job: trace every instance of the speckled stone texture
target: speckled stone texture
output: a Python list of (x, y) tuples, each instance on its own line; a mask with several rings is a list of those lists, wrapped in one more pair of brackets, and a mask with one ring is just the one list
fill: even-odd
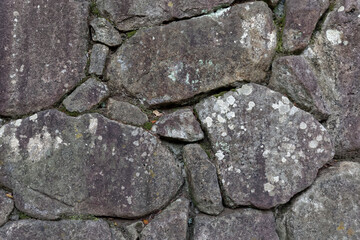
[(293, 105), (288, 98), (263, 86), (255, 84), (246, 84), (240, 88), (226, 93), (220, 97), (210, 97), (201, 101), (195, 107), (203, 127), (207, 131), (216, 160), (224, 201), (227, 206), (234, 207), (245, 205), (252, 205), (262, 209), (271, 208), (287, 202), (290, 198), (310, 185), (315, 179), (319, 168), (332, 159), (334, 153), (329, 134), (323, 126), (315, 120), (313, 116), (301, 110)]
[(98, 114), (86, 114), (76, 118), (68, 116), (56, 110), (47, 110), (21, 120), (14, 121), (0, 128), (0, 163), (0, 185), (13, 189), (16, 207), (30, 216), (47, 219), (56, 219), (65, 214), (92, 214), (98, 216), (114, 216), (126, 218), (134, 218), (143, 216), (164, 207), (172, 198), (181, 186), (183, 182), (180, 168), (167, 148), (163, 146), (157, 138), (140, 128), (122, 124), (110, 120)]
[(212, 14), (173, 23), (159, 27), (154, 27), (140, 30), (123, 44), (110, 59), (106, 75), (111, 87), (120, 91), (123, 87), (130, 93), (152, 106), (179, 103), (183, 104), (196, 95), (241, 81), (261, 82), (265, 80), (268, 69), (275, 53), (276, 43), (276, 31), (272, 18), (272, 13), (265, 2), (242, 3), (229, 8), (222, 9)]
[(92, 37), (93, 41), (102, 43), (111, 47), (119, 46), (122, 42), (122, 38), (120, 34), (111, 24), (111, 23), (104, 18), (94, 18), (90, 23), (90, 24), (92, 31)]
[(0, 189), (0, 226), (1, 226), (6, 223), (11, 212), (13, 211), (14, 207), (14, 203), (12, 199), (8, 197), (9, 196), (11, 196), (11, 194), (7, 196), (9, 193), (5, 192), (4, 190)]
[(106, 111), (104, 114), (108, 117), (112, 119), (123, 123), (137, 126), (141, 126), (147, 122), (148, 118), (146, 114), (142, 112), (140, 108), (129, 103), (128, 102), (118, 101), (112, 98), (110, 98), (107, 103)]

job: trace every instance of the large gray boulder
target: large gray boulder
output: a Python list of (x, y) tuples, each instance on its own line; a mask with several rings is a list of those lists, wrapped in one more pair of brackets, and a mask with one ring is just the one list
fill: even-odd
[(151, 0), (128, 0), (124, 1), (112, 0), (96, 0), (96, 4), (99, 11), (114, 22), (119, 30), (127, 31), (143, 27), (147, 27), (161, 24), (161, 23), (177, 19), (186, 18), (206, 13), (218, 7), (226, 6), (231, 4), (234, 0), (210, 0), (204, 1), (182, 0), (174, 0), (170, 1), (166, 0), (159, 0), (155, 1)]
[(267, 209), (288, 202), (290, 198), (310, 185), (315, 179), (319, 168), (332, 159), (334, 153), (329, 134), (323, 126), (315, 120), (313, 116), (301, 110), (293, 105), (288, 98), (263, 86), (255, 84), (247, 84), (233, 91), (229, 91), (220, 97), (210, 97), (201, 101), (195, 107), (202, 125), (207, 131), (216, 160), (224, 201), (227, 206), (234, 207), (245, 205), (252, 205), (263, 209)]
[(0, 240), (70, 240), (113, 240), (109, 226), (105, 221), (99, 220), (94, 221), (74, 220), (48, 221), (32, 220), (22, 220), (18, 221), (10, 222), (1, 228), (0, 229)]
[(275, 230), (275, 221), (273, 213), (269, 211), (263, 211), (246, 208), (233, 211), (227, 210), (224, 213), (217, 217), (205, 215), (199, 215), (194, 218), (194, 228), (193, 239), (196, 240), (221, 239), (256, 239), (277, 240), (279, 239)]
[(276, 31), (272, 18), (272, 12), (264, 2), (254, 2), (236, 5), (205, 16), (172, 23), (164, 26), (139, 30), (136, 34), (124, 43), (111, 58), (108, 66), (106, 75), (112, 88), (119, 90), (123, 89), (143, 100), (151, 106), (175, 103), (183, 103), (196, 95), (241, 81), (261, 82), (265, 80), (267, 71), (274, 55), (276, 46)]
[(5, 125), (0, 130), (0, 163), (0, 184), (14, 190), (15, 207), (31, 216), (48, 219), (55, 219), (64, 214), (90, 214), (98, 216), (112, 216), (128, 218), (135, 218), (148, 214), (165, 206), (174, 196), (183, 183), (181, 169), (167, 148), (161, 145), (160, 141), (148, 132), (140, 128), (117, 123), (97, 114), (86, 114), (76, 118), (68, 116), (56, 110), (49, 110), (38, 113), (22, 120), (18, 120)]
[(88, 41), (88, 28), (87, 24), (88, 10), (88, 1), (63, 1), (51, 0), (23, 1), (1, 0), (0, 5), (2, 12), (0, 16), (0, 73), (0, 115), (11, 116), (22, 115), (37, 111), (51, 106), (60, 100), (64, 94), (75, 87), (85, 75), (86, 56)]
[[(12, 196), (7, 194), (4, 190), (0, 189), (0, 226), (7, 222), (8, 219), (11, 212), (13, 211), (14, 207), (14, 203), (12, 199), (7, 196)], [(1, 161), (0, 164), (1, 166)]]
[(303, 193), (294, 199), (288, 207), (279, 211), (277, 215), (277, 226), (280, 239), (338, 239), (360, 239), (360, 164), (353, 162), (340, 162), (333, 166), (323, 170), (312, 186)]

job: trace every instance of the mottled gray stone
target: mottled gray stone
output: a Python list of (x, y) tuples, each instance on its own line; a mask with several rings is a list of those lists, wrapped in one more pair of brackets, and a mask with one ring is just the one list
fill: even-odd
[[(10, 214), (13, 210), (14, 206), (14, 203), (12, 199), (6, 196), (7, 193), (4, 190), (0, 189), (0, 226), (7, 222), (8, 219)], [(1, 161), (0, 164), (1, 166)]]
[(103, 43), (111, 47), (119, 46), (122, 42), (122, 38), (119, 32), (112, 26), (110, 22), (109, 22), (104, 18), (94, 18), (90, 23), (91, 28), (92, 26), (92, 37), (93, 41)]
[(176, 159), (176, 160), (181, 161), (182, 161), (183, 157), (183, 151), (184, 143), (176, 143), (172, 142), (162, 141), (163, 144), (168, 147), (168, 148), (172, 153)]
[(298, 107), (313, 114), (318, 120), (323, 120), (329, 117), (330, 113), (324, 101), (322, 92), (318, 85), (317, 79), (308, 62), (301, 56), (285, 56), (277, 59), (273, 62), (272, 69), (272, 75), (269, 83), (269, 87), (288, 96)]
[(144, 227), (145, 226), (143, 222), (142, 221), (138, 221), (133, 223), (125, 227), (125, 235), (127, 240), (139, 240), (140, 234)]
[(170, 1), (166, 0), (159, 0), (155, 1), (147, 0), (125, 0), (121, 1), (113, 0), (96, 0), (97, 7), (103, 15), (109, 17), (116, 25), (119, 30), (126, 31), (151, 26), (158, 25), (164, 22), (183, 18), (187, 18), (209, 12), (217, 7), (230, 5), (234, 0), (210, 0), (204, 1), (182, 0), (174, 0)]
[(229, 8), (219, 10), (215, 13), (187, 20), (176, 22), (162, 26), (139, 30), (136, 34), (124, 43), (111, 58), (106, 72), (106, 76), (112, 88), (119, 91), (123, 89), (143, 100), (151, 106), (164, 105), (171, 103), (183, 103), (199, 94), (241, 81), (260, 82), (265, 81), (267, 72), (275, 52), (276, 44), (276, 31), (272, 18), (272, 13), (265, 2), (253, 2), (249, 3), (239, 4)]
[(108, 117), (114, 120), (115, 120), (119, 121), (123, 123), (137, 126), (141, 126), (147, 122), (148, 122), (148, 118), (146, 114), (141, 111), (141, 109), (127, 102), (118, 101), (112, 98), (110, 98), (107, 103), (107, 108), (105, 114)]
[(69, 96), (64, 99), (63, 104), (68, 111), (73, 112), (83, 112), (91, 109), (97, 105), (110, 95), (110, 91), (105, 83), (100, 82), (93, 78), (90, 78), (85, 82), (75, 89)]
[(125, 238), (121, 229), (113, 227), (112, 229), (111, 227), (112, 239), (113, 240), (129, 240)]
[(84, 1), (65, 1), (51, 0), (21, 1), (1, 0), (0, 7), (3, 11), (0, 15), (0, 64), (0, 115), (9, 116), (23, 115), (43, 109), (51, 106), (60, 100), (64, 94), (76, 86), (85, 75), (87, 44), (88, 46), (88, 27), (87, 23), (88, 11), (88, 3)]
[(341, 158), (358, 157), (360, 152), (360, 80), (360, 57), (359, 53), (360, 49), (360, 16), (360, 2), (355, 0), (339, 0), (335, 2), (334, 10), (329, 13), (323, 25), (320, 33), (315, 36), (314, 43), (305, 50), (304, 55), (312, 65), (318, 80), (318, 84), (323, 94), (324, 99), (331, 112), (331, 115), (325, 126), (329, 131), (334, 139), (337, 157)]
[(189, 210), (189, 201), (184, 198), (180, 198), (174, 202), (162, 212), (157, 216), (145, 227), (141, 233), (140, 240), (155, 240), (162, 239), (181, 240), (185, 240), (187, 235), (187, 231)]
[(113, 240), (109, 226), (105, 221), (99, 220), (94, 221), (74, 220), (49, 221), (31, 220), (21, 220), (19, 221), (9, 222), (0, 229), (0, 240), (70, 240)]
[(313, 32), (319, 19), (327, 9), (329, 6), (329, 0), (309, 1), (290, 0), (286, 0), (285, 5), (285, 24), (282, 37), (284, 50), (289, 51), (294, 51), (303, 50), (309, 43)]
[(218, 175), (223, 193), (224, 202), (227, 206), (234, 207), (245, 205), (252, 205), (263, 209), (267, 209), (288, 202), (290, 198), (310, 185), (315, 179), (319, 168), (332, 159), (334, 153), (330, 138), (325, 128), (308, 113), (294, 106), (288, 98), (263, 86), (255, 84), (246, 84), (241, 88), (228, 92), (220, 97), (208, 97), (195, 106), (201, 122), (208, 134), (216, 160)]
[(295, 198), (287, 208), (281, 210), (277, 215), (277, 228), (281, 239), (292, 239), (296, 240), (309, 239), (328, 239), (332, 240), (339, 239), (360, 239), (360, 201), (360, 164), (352, 162), (340, 162), (324, 170), (323, 170), (312, 186), (302, 194)]
[(162, 116), (153, 126), (151, 130), (155, 133), (163, 137), (174, 139), (186, 142), (193, 142), (201, 140), (204, 138), (204, 134), (199, 123), (193, 113), (192, 109), (182, 109), (172, 113)]
[(206, 153), (199, 144), (189, 144), (184, 147), (184, 151), (183, 158), (185, 163), (185, 167), (187, 174), (187, 178), (189, 183), (190, 191), (193, 201), (196, 207), (201, 211), (208, 214), (213, 215), (218, 215), (223, 210), (222, 199), (217, 177), (216, 168), (214, 164), (210, 162), (209, 158)]
[(109, 48), (107, 46), (100, 44), (94, 44), (92, 49), (90, 61), (89, 72), (90, 74), (103, 75), (103, 73), (106, 61), (107, 56), (109, 52)]
[(16, 207), (31, 216), (39, 218), (55, 219), (64, 214), (90, 214), (98, 216), (111, 216), (127, 218), (134, 218), (143, 216), (162, 208), (174, 197), (183, 182), (180, 168), (167, 148), (162, 145), (158, 139), (148, 132), (140, 128), (122, 124), (108, 119), (98, 114), (85, 114), (79, 117), (70, 117), (56, 110), (47, 110), (31, 116), (22, 120), (17, 120), (3, 126), (0, 130), (0, 163), (0, 184), (13, 190)]
[(232, 211), (228, 210), (219, 216), (215, 217), (214, 216), (200, 215), (196, 216), (194, 220), (194, 234), (193, 239), (196, 240), (221, 239), (258, 239), (275, 240), (279, 239), (275, 230), (275, 220), (272, 212), (268, 211), (263, 211), (251, 209), (238, 209), (240, 210)]
[(272, 7), (278, 6), (276, 5), (278, 4), (280, 0), (266, 0), (267, 3)]

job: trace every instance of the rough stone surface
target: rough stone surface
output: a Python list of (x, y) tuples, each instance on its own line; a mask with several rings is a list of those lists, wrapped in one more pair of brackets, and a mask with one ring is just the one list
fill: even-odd
[(286, 202), (294, 195), (309, 186), (315, 180), (318, 169), (333, 158), (333, 147), (326, 129), (309, 114), (295, 107), (288, 98), (263, 86), (255, 84), (246, 84), (241, 88), (229, 92), (218, 98), (212, 97), (203, 100), (195, 107), (201, 122), (208, 134), (215, 156), (224, 199), (226, 205), (232, 207), (243, 205), (253, 205), (259, 208), (267, 209)]
[(330, 113), (324, 101), (322, 92), (318, 85), (317, 79), (308, 62), (301, 56), (285, 56), (277, 59), (273, 62), (272, 69), (272, 75), (269, 83), (269, 87), (276, 91), (283, 93), (287, 96), (300, 108), (311, 113), (319, 120), (323, 120), (329, 117)]
[(176, 163), (171, 153), (163, 146), (157, 138), (141, 128), (129, 126), (112, 121), (98, 114), (85, 114), (77, 118), (68, 116), (56, 110), (49, 110), (38, 113), (22, 120), (17, 120), (3, 126), (0, 130), (0, 163), (0, 184), (13, 190), (16, 207), (31, 216), (49, 219), (56, 219), (62, 214), (90, 214), (98, 216), (114, 216), (126, 218), (135, 218), (148, 214), (165, 206), (176, 193), (183, 182), (180, 168)]
[(194, 240), (221, 239), (258, 239), (275, 240), (279, 239), (275, 230), (275, 220), (272, 212), (249, 209), (242, 209), (234, 211), (227, 210), (227, 212), (217, 217), (205, 215), (199, 215), (194, 218)]
[(163, 137), (170, 138), (182, 141), (189, 142), (193, 142), (198, 141), (204, 138), (204, 134), (199, 123), (193, 113), (192, 109), (182, 109), (166, 115), (162, 116), (154, 125), (151, 130), (157, 134)]
[(278, 6), (276, 5), (278, 4), (280, 0), (266, 0), (267, 3), (272, 7)]
[(133, 223), (125, 227), (125, 235), (127, 240), (139, 240), (141, 231), (142, 231), (144, 227), (144, 223), (142, 221), (138, 221)]
[(118, 101), (112, 98), (111, 97), (108, 101), (105, 115), (111, 119), (119, 121), (123, 123), (137, 126), (141, 126), (147, 122), (148, 122), (148, 118), (146, 114), (141, 111), (141, 109), (131, 104), (126, 102)]
[(360, 239), (360, 178), (360, 164), (352, 162), (340, 162), (330, 168), (323, 170), (318, 178), (310, 188), (293, 200), (288, 208), (282, 210), (277, 217), (277, 225), (280, 239)]
[(14, 203), (12, 199), (6, 196), (6, 192), (4, 190), (0, 189), (0, 226), (7, 222), (8, 219), (11, 212), (12, 212), (14, 207)]
[(10, 222), (1, 228), (0, 229), (0, 240), (73, 240), (112, 240), (111, 232), (109, 226), (106, 222), (101, 220), (94, 221), (86, 220), (88, 221), (74, 220), (48, 221), (32, 220), (21, 220), (19, 221)]
[(318, 84), (322, 91), (324, 98), (332, 113), (325, 126), (329, 131), (334, 139), (336, 150), (336, 155), (343, 158), (354, 157), (358, 156), (360, 152), (360, 93), (360, 57), (359, 53), (360, 49), (360, 17), (360, 2), (353, 0), (337, 0), (333, 11), (329, 13), (322, 27), (322, 30), (316, 37), (313, 44), (305, 51), (304, 56), (313, 64), (313, 68), (318, 79)]
[(119, 46), (122, 42), (122, 39), (120, 33), (112, 26), (110, 22), (109, 22), (104, 18), (94, 18), (90, 23), (91, 28), (92, 26), (92, 37), (93, 41), (103, 43), (111, 47)]
[(285, 24), (282, 37), (283, 43), (283, 48), (287, 51), (296, 51), (304, 49), (309, 43), (310, 39), (318, 21), (323, 14), (329, 6), (329, 0), (309, 1), (286, 0), (285, 7), (286, 18), (285, 19)]
[(105, 83), (100, 82), (93, 78), (90, 78), (85, 82), (75, 89), (69, 96), (64, 99), (63, 104), (68, 111), (73, 112), (83, 112), (91, 109), (102, 101), (110, 95), (110, 91)]
[(180, 198), (174, 202), (162, 212), (153, 220), (145, 227), (141, 233), (140, 240), (153, 240), (164, 239), (181, 240), (185, 240), (187, 235), (187, 231), (189, 210), (189, 201), (184, 198)]
[(94, 44), (92, 50), (90, 62), (89, 71), (90, 74), (95, 74), (100, 76), (104, 74), (103, 73), (106, 61), (107, 56), (109, 52), (109, 48), (107, 46), (100, 44)]
[(28, 1), (19, 1), (1, 0), (0, 9), (6, 9), (0, 16), (0, 67), (0, 115), (9, 116), (22, 115), (49, 107), (61, 99), (63, 95), (78, 84), (84, 76), (84, 72), (86, 64), (86, 58), (88, 30), (87, 22), (88, 12), (88, 3), (84, 1), (68, 1), (46, 0)]
[(106, 75), (112, 87), (119, 90), (123, 88), (152, 106), (179, 102), (183, 103), (196, 95), (241, 81), (261, 82), (265, 80), (266, 73), (271, 63), (276, 47), (276, 31), (272, 18), (272, 13), (265, 2), (255, 2), (236, 5), (230, 8), (222, 9), (215, 13), (192, 19), (176, 22), (163, 26), (140, 30), (117, 50), (110, 60)]
[(201, 211), (208, 214), (213, 215), (218, 215), (223, 210), (222, 199), (217, 177), (216, 168), (214, 164), (210, 162), (209, 158), (205, 152), (200, 145), (196, 144), (189, 144), (184, 147), (184, 157), (185, 167), (190, 188), (191, 195), (194, 203), (197, 208)]
[(111, 228), (112, 238), (112, 240), (129, 240), (125, 238), (123, 234), (122, 230), (114, 227), (115, 228)]
[(4, 124), (4, 120), (0, 118), (0, 127)]
[(174, 0), (170, 1), (164, 0), (153, 1), (143, 0), (128, 0), (124, 1), (110, 0), (96, 0), (97, 6), (101, 13), (111, 19), (116, 25), (119, 30), (126, 31), (151, 26), (158, 25), (164, 22), (183, 18), (187, 18), (209, 12), (217, 7), (229, 5), (234, 1), (232, 0), (210, 0), (204, 1), (182, 0)]

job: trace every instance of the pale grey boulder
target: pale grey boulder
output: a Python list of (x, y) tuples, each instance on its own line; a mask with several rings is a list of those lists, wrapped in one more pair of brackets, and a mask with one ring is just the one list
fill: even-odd
[(111, 24), (111, 23), (104, 18), (94, 18), (90, 23), (91, 28), (92, 26), (92, 37), (93, 41), (102, 43), (111, 47), (119, 46), (122, 42), (122, 38), (120, 34)]
[(107, 46), (100, 44), (94, 44), (92, 49), (90, 61), (89, 72), (91, 74), (95, 74), (99, 76), (103, 75), (103, 73), (105, 66), (107, 56), (109, 52), (109, 48)]
[(276, 43), (276, 29), (272, 19), (272, 13), (265, 2), (253, 2), (236, 5), (223, 9), (211, 14), (182, 21), (175, 22), (162, 26), (142, 29), (129, 39), (111, 56), (106, 72), (106, 79), (109, 79), (109, 86), (115, 90), (125, 90), (151, 106), (164, 105), (175, 103), (183, 104), (199, 94), (204, 93), (242, 81), (259, 82), (264, 82), (273, 57), (275, 53)]
[(194, 220), (194, 228), (193, 239), (196, 240), (221, 239), (256, 239), (277, 240), (279, 239), (277, 235), (274, 216), (272, 212), (268, 211), (263, 211), (246, 208), (245, 209), (233, 210), (227, 210), (219, 216), (215, 217), (201, 214), (196, 216)]
[(88, 36), (88, 27), (87, 22), (89, 5), (87, 1), (65, 1), (51, 0), (21, 1), (1, 0), (0, 7), (3, 11), (0, 17), (0, 62), (0, 115), (7, 116), (15, 116), (29, 114), (50, 107), (56, 103), (70, 90), (80, 83), (85, 74), (85, 69), (87, 60)]
[(199, 144), (189, 144), (184, 147), (183, 158), (187, 175), (190, 191), (191, 196), (196, 207), (202, 212), (212, 215), (217, 215), (221, 213), (223, 209), (221, 193), (220, 190), (215, 166), (209, 159), (206, 152), (202, 148)]
[[(14, 204), (13, 200), (6, 195), (8, 193), (1, 189), (0, 190), (0, 226), (1, 226), (7, 222), (9, 218), (9, 214), (10, 215), (14, 208)], [(9, 196), (11, 196), (10, 194)]]
[(78, 112), (80, 113), (91, 109), (96, 106), (104, 100), (111, 94), (106, 84), (97, 80), (93, 78), (90, 78), (74, 90), (69, 96), (64, 99), (63, 104), (68, 111), (73, 112)]
[(210, 97), (201, 101), (195, 107), (202, 125), (207, 132), (214, 153), (225, 204), (230, 207), (247, 206), (251, 205), (263, 209), (268, 209), (287, 202), (297, 193), (308, 187), (315, 180), (318, 170), (333, 158), (334, 152), (330, 137), (325, 128), (310, 114), (294, 106), (288, 98), (263, 86), (255, 84), (247, 84), (233, 91), (230, 91), (219, 97)]
[(360, 201), (360, 164), (353, 162), (338, 162), (335, 165), (323, 170), (312, 186), (303, 193), (292, 200), (289, 206), (277, 212), (277, 227), (280, 239), (338, 239), (360, 239)]
[(188, 142), (194, 142), (204, 139), (204, 134), (199, 123), (193, 113), (192, 109), (181, 109), (169, 114), (165, 114), (164, 116), (160, 117), (158, 121), (152, 126), (151, 130), (160, 136), (181, 141)]
[(146, 114), (141, 111), (141, 109), (127, 102), (119, 101), (112, 98), (110, 98), (107, 103), (107, 105), (105, 115), (109, 118), (123, 123), (137, 126), (141, 126), (148, 122), (148, 118)]
[(68, 116), (56, 110), (49, 110), (38, 113), (27, 118), (14, 121), (0, 128), (0, 163), (0, 184), (13, 190), (16, 207), (21, 211), (33, 217), (47, 219), (56, 219), (63, 215), (86, 214), (127, 218), (137, 218), (151, 213), (165, 207), (175, 195), (183, 183), (180, 167), (166, 147), (154, 136), (141, 128), (125, 125), (108, 119), (98, 114), (85, 114), (77, 118)]

